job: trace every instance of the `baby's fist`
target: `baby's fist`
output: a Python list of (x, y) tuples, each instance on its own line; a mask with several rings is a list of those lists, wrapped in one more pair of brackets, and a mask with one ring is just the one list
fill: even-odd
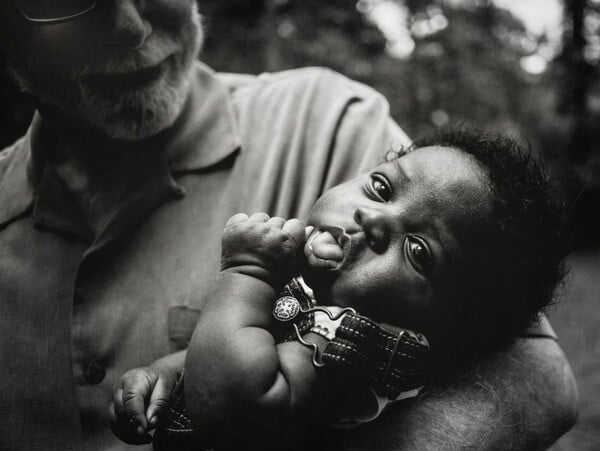
[(223, 232), (222, 243), (222, 254), (221, 269), (242, 272), (259, 278), (275, 286), (284, 283), (297, 273), (298, 267), (298, 259), (304, 244), (305, 236), (305, 228), (302, 222), (296, 219), (286, 220), (280, 217), (271, 217), (265, 213), (255, 213), (249, 217), (242, 213), (232, 216), (228, 221)]

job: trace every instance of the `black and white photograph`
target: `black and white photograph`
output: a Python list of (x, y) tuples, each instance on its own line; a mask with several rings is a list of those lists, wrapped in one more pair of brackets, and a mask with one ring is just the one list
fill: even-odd
[(600, 0), (0, 0), (0, 451), (405, 451), (436, 450), (600, 451)]

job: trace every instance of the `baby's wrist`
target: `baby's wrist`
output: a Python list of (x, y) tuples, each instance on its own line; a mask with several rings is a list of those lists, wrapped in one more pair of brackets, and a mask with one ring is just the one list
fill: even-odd
[(221, 269), (221, 273), (224, 275), (231, 274), (236, 274), (246, 276), (268, 285), (273, 289), (278, 292), (282, 289), (288, 278), (257, 264), (247, 263), (243, 264), (240, 264)]

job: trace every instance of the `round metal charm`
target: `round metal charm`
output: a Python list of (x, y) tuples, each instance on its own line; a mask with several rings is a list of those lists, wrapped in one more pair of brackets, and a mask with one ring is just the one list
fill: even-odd
[(291, 296), (283, 296), (276, 300), (273, 310), (273, 314), (276, 319), (280, 321), (289, 321), (293, 319), (297, 316), (300, 311), (300, 305), (299, 301), (295, 298)]

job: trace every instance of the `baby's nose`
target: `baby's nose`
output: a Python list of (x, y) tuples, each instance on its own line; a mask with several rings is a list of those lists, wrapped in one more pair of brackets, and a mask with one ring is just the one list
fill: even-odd
[(380, 253), (386, 249), (389, 243), (391, 232), (385, 213), (379, 210), (370, 208), (359, 207), (355, 210), (354, 217), (355, 222), (363, 228), (369, 245), (375, 252)]

